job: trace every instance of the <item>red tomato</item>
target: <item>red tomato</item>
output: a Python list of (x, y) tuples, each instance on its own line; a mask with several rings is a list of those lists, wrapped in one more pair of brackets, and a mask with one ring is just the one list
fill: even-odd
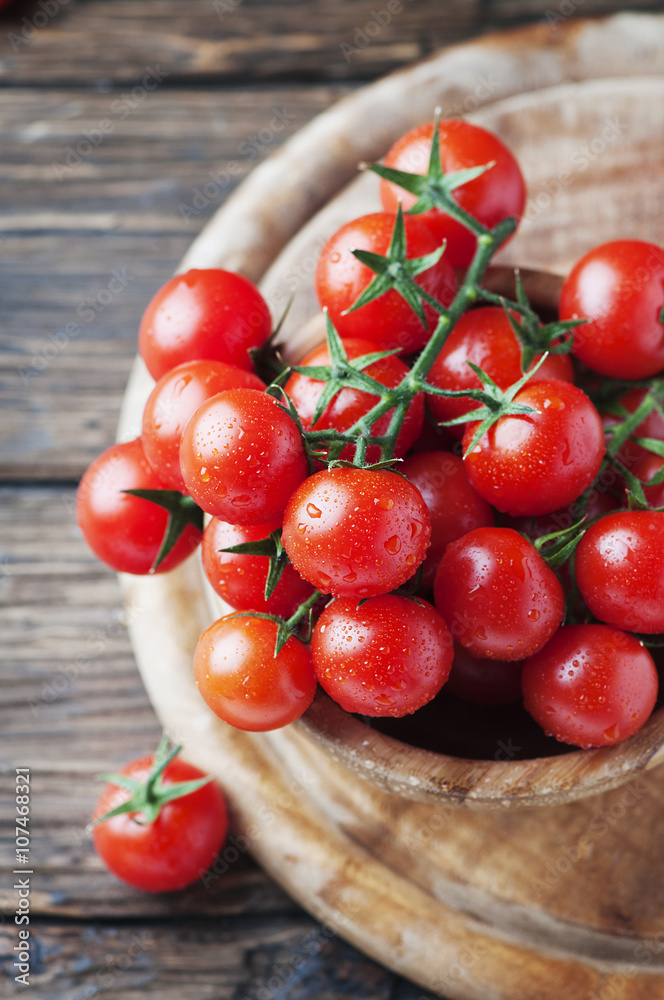
[[(111, 446), (90, 465), (81, 480), (77, 494), (77, 520), (86, 542), (98, 558), (117, 571), (135, 574), (146, 574), (152, 571), (166, 533), (169, 514), (165, 509), (147, 500), (122, 492), (131, 489), (145, 489), (156, 490), (165, 488), (145, 456), (141, 438)], [(187, 525), (173, 549), (153, 572), (163, 573), (175, 567), (191, 554), (201, 541), (202, 533), (192, 525)]]
[[(105, 820), (94, 827), (92, 835), (95, 848), (111, 872), (131, 885), (148, 892), (167, 892), (183, 888), (194, 882), (214, 861), (225, 840), (228, 825), (225, 801), (219, 789), (212, 781), (190, 794), (165, 803), (154, 822), (147, 823), (141, 813), (123, 813)], [(205, 777), (201, 770), (175, 757), (167, 766), (162, 776), (164, 787)], [(131, 793), (124, 788), (109, 783), (105, 789), (94, 811), (93, 819), (97, 819), (130, 799)], [(154, 757), (146, 757), (131, 762), (120, 772), (142, 783), (148, 779), (154, 763)]]
[(446, 624), (438, 612), (424, 600), (416, 603), (404, 597), (388, 594), (358, 603), (357, 599), (339, 598), (327, 607), (319, 619), (312, 636), (312, 659), (318, 680), (327, 693), (347, 711), (365, 715), (401, 717), (417, 710), (433, 698), (447, 679), (452, 661), (452, 640)]
[(475, 657), (514, 661), (529, 656), (544, 645), (562, 622), (565, 608), (563, 591), (558, 578), (528, 541), (510, 528), (477, 528), (448, 545), (437, 572), (434, 586), (435, 604), (445, 619), (455, 639)]
[(430, 537), (430, 523), (426, 506), (419, 491), (399, 475), (388, 471), (337, 467), (316, 473), (305, 480), (292, 495), (284, 515), (282, 541), (290, 560), (298, 572), (321, 592), (339, 597), (371, 597), (397, 588), (412, 576), (424, 558)]
[(589, 528), (576, 548), (575, 567), (577, 583), (582, 596), (593, 615), (603, 621), (622, 629), (648, 633), (664, 633), (664, 513), (647, 511), (620, 511), (604, 517)]
[[(316, 430), (334, 428), (340, 431), (346, 431), (378, 402), (378, 397), (357, 389), (346, 387), (338, 392), (315, 424)], [(318, 401), (325, 387), (325, 383), (294, 372), (284, 388), (294, 404), (306, 430), (312, 429), (312, 421)], [(424, 416), (424, 401), (422, 393), (418, 393), (413, 399), (406, 413), (394, 450), (395, 457), (402, 457), (417, 438), (422, 428)], [(382, 384), (391, 388), (397, 386), (408, 372), (407, 366), (395, 356), (390, 356), (374, 363), (363, 369), (364, 373)], [(349, 360), (375, 352), (376, 345), (367, 340), (350, 339), (343, 342)], [(308, 354), (299, 364), (303, 366), (330, 366), (330, 357), (327, 345), (323, 344)], [(385, 435), (394, 410), (390, 410), (374, 424), (372, 429), (375, 436)], [(366, 453), (366, 464), (380, 461), (380, 447), (368, 446)], [(352, 461), (356, 450), (351, 444), (344, 448), (340, 456), (343, 460)]]
[[(521, 345), (504, 310), (498, 307), (483, 307), (466, 312), (456, 324), (430, 370), (427, 381), (438, 388), (451, 390), (478, 389), (482, 388), (480, 380), (468, 365), (469, 361), (481, 368), (503, 389), (507, 389), (523, 376)], [(441, 422), (453, 419), (477, 408), (478, 404), (468, 397), (444, 397), (429, 395), (427, 400), (430, 411)], [(538, 369), (536, 379), (561, 379), (574, 382), (574, 372), (569, 354), (550, 354)], [(538, 354), (529, 368), (534, 366), (542, 356)], [(464, 432), (460, 426), (458, 433)]]
[(522, 678), (525, 707), (540, 725), (560, 741), (587, 748), (612, 745), (625, 739), (637, 731), (651, 714), (657, 698), (658, 678), (655, 666), (649, 653), (636, 638), (614, 628), (591, 624), (565, 626), (557, 632), (545, 647), (525, 662)]
[(214, 359), (248, 370), (253, 368), (249, 350), (260, 347), (271, 334), (271, 319), (268, 307), (257, 288), (242, 275), (220, 269), (193, 270), (175, 276), (158, 291), (149, 304), (142, 318), (139, 331), (139, 351), (155, 381), (172, 368), (186, 361), (197, 359)]
[(281, 515), (291, 494), (307, 474), (308, 465), (300, 432), (294, 420), (284, 411), (273, 397), (254, 389), (240, 388), (223, 392), (203, 402), (185, 427), (180, 446), (181, 471), (187, 490), (201, 508), (219, 518), (233, 524), (260, 524)]
[(143, 412), (142, 437), (146, 456), (164, 484), (170, 488), (187, 492), (180, 468), (179, 450), (182, 434), (187, 423), (201, 404), (210, 397), (231, 388), (251, 388), (262, 391), (266, 388), (264, 384), (255, 374), (219, 361), (195, 360), (179, 365), (162, 376), (150, 395)]
[[(521, 218), (525, 205), (525, 183), (519, 166), (513, 155), (497, 136), (462, 119), (443, 119), (439, 123), (440, 159), (445, 173), (487, 164), (494, 161), (494, 166), (472, 181), (456, 189), (453, 196), (460, 206), (486, 227), (491, 228), (507, 217)], [(386, 166), (412, 173), (426, 174), (429, 161), (434, 123), (429, 122), (410, 130), (393, 145), (384, 160)], [(465, 268), (470, 265), (476, 246), (476, 240), (469, 230), (437, 208), (417, 217), (424, 219), (439, 241), (449, 240), (445, 255), (454, 267)], [(401, 201), (405, 212), (415, 204), (415, 196), (395, 185), (383, 180), (381, 184), (381, 197), (384, 208), (394, 212)]]
[(575, 330), (573, 353), (586, 365), (600, 374), (621, 379), (641, 379), (657, 374), (664, 366), (664, 323), (661, 318), (664, 307), (664, 249), (647, 242), (635, 240), (615, 240), (594, 248), (578, 261), (565, 281), (560, 297), (559, 310), (561, 320), (586, 318), (590, 321)]
[(201, 635), (194, 656), (194, 670), (196, 683), (204, 700), (216, 715), (234, 727), (247, 731), (260, 732), (281, 728), (299, 718), (312, 702), (316, 686), (309, 646), (292, 635), (275, 658), (274, 652), (278, 626), (273, 620), (246, 615), (220, 618)]
[(291, 565), (287, 564), (275, 589), (266, 603), (264, 595), (269, 566), (269, 557), (225, 552), (222, 549), (243, 543), (260, 540), (268, 537), (271, 532), (281, 527), (281, 521), (277, 519), (261, 525), (234, 525), (212, 518), (203, 535), (202, 555), (203, 569), (214, 590), (235, 610), (252, 610), (289, 618), (311, 594), (313, 587), (301, 578)]
[(431, 542), (423, 566), (421, 585), (423, 590), (432, 588), (438, 566), (448, 544), (475, 528), (494, 525), (494, 515), (491, 507), (471, 486), (461, 458), (449, 452), (441, 451), (422, 452), (406, 458), (399, 470), (417, 487), (427, 506), (431, 524)]
[(521, 699), (521, 678), (523, 661), (509, 661), (482, 659), (474, 657), (458, 642), (454, 644), (454, 657), (449, 677), (445, 687), (446, 692), (478, 705), (501, 704), (509, 704)]
[[(582, 391), (570, 383), (559, 380), (543, 380), (527, 383), (513, 401), (533, 407), (536, 413), (503, 417), (485, 433), (465, 461), (469, 479), (478, 493), (499, 510), (513, 515), (549, 513), (574, 501), (593, 481), (598, 473), (605, 450), (602, 422), (592, 403)], [(469, 448), (478, 423), (468, 423), (463, 440), (464, 449)]]
[[(316, 293), (322, 307), (327, 307), (330, 318), (341, 337), (369, 340), (380, 349), (400, 348), (407, 353), (423, 348), (437, 321), (437, 313), (429, 306), (424, 307), (429, 329), (425, 329), (406, 301), (394, 289), (355, 311), (346, 313), (359, 297), (375, 276), (373, 271), (354, 257), (351, 250), (360, 248), (384, 256), (388, 251), (396, 218), (395, 213), (379, 212), (361, 217), (343, 225), (325, 245), (320, 255), (315, 278)], [(417, 283), (444, 306), (450, 305), (455, 293), (454, 273), (445, 253), (439, 262), (416, 278)], [(418, 258), (436, 250), (440, 244), (423, 222), (413, 217), (404, 217), (408, 259)]]

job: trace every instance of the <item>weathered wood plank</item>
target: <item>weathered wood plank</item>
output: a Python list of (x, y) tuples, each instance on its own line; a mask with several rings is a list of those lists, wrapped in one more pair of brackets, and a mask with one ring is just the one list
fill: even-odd
[(198, 81), (300, 79), (352, 79), (372, 77), (415, 60), (441, 46), (465, 38), (481, 29), (481, 0), (363, 0), (348, 3), (343, 0), (191, 0), (186, 5), (167, 0), (155, 0), (147, 4), (127, 0), (78, 2), (74, 0), (50, 0), (47, 9), (52, 15), (37, 9), (6, 14), (0, 44), (0, 79), (32, 85), (36, 83), (109, 81), (136, 85), (158, 66), (172, 83), (185, 79)]
[(91, 460), (113, 440), (119, 407), (135, 348), (140, 315), (154, 292), (169, 277), (194, 236), (249, 170), (289, 135), (342, 94), (346, 87), (315, 87), (282, 87), (264, 91), (227, 91), (222, 95), (184, 91), (158, 91), (125, 116), (113, 113), (113, 96), (73, 91), (43, 93), (17, 89), (0, 96), (0, 134), (3, 138), (0, 168), (1, 245), (0, 296), (3, 301), (3, 331), (0, 358), (0, 479), (76, 479)]

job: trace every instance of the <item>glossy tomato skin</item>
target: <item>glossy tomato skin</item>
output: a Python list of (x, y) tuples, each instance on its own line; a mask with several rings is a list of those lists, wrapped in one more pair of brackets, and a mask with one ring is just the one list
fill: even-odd
[[(204, 870), (212, 865), (225, 840), (228, 826), (226, 805), (222, 793), (212, 781), (190, 794), (166, 803), (153, 823), (147, 824), (140, 814), (121, 814), (106, 820), (94, 827), (92, 835), (95, 848), (110, 870), (117, 876), (136, 888), (155, 893), (181, 889), (196, 881)], [(163, 784), (167, 786), (204, 777), (204, 772), (176, 757), (163, 772)], [(98, 818), (129, 799), (130, 794), (126, 789), (110, 784), (105, 789), (94, 811), (93, 820)], [(135, 760), (120, 772), (142, 782), (148, 779), (153, 764), (153, 757)]]
[(290, 560), (302, 577), (323, 593), (341, 597), (371, 597), (395, 589), (412, 576), (426, 554), (431, 532), (428, 511), (419, 491), (399, 475), (388, 471), (337, 467), (316, 473), (304, 481), (291, 497), (284, 515), (282, 541)]
[(180, 460), (182, 475), (188, 492), (202, 509), (227, 522), (237, 524), (259, 524), (281, 515), (292, 492), (308, 473), (308, 465), (300, 432), (294, 420), (283, 411), (275, 398), (257, 390), (241, 388), (222, 392), (203, 403), (186, 425), (180, 445)]
[(252, 610), (289, 618), (311, 594), (314, 588), (303, 580), (290, 564), (286, 565), (272, 596), (266, 601), (264, 595), (269, 566), (269, 557), (225, 552), (224, 548), (267, 538), (271, 532), (281, 528), (281, 521), (277, 519), (261, 525), (233, 525), (213, 517), (205, 529), (202, 547), (202, 561), (205, 574), (216, 593), (235, 610)]
[[(524, 211), (526, 192), (524, 179), (515, 157), (498, 137), (480, 127), (459, 118), (440, 120), (439, 135), (441, 162), (445, 173), (487, 164), (493, 161), (494, 166), (469, 183), (455, 190), (454, 197), (458, 204), (489, 229), (512, 215), (519, 221)], [(435, 123), (428, 122), (410, 130), (396, 142), (385, 157), (384, 165), (412, 173), (426, 174)], [(454, 267), (468, 268), (475, 250), (476, 240), (470, 231), (437, 208), (416, 217), (424, 219), (439, 241), (448, 240), (446, 255)], [(381, 198), (384, 208), (394, 212), (401, 201), (405, 212), (415, 204), (415, 196), (393, 184), (381, 180)]]
[[(347, 386), (338, 392), (315, 424), (316, 429), (328, 429), (347, 430), (379, 401), (378, 397)], [(312, 421), (318, 401), (325, 387), (325, 383), (294, 372), (284, 387), (307, 430), (311, 429)], [(417, 393), (409, 406), (396, 442), (394, 453), (395, 457), (402, 457), (419, 436), (422, 428), (424, 416), (424, 399), (422, 393)], [(397, 386), (408, 373), (408, 367), (395, 356), (389, 356), (362, 369), (369, 377), (391, 388)], [(349, 360), (375, 352), (377, 346), (368, 340), (349, 339), (343, 342)], [(331, 364), (328, 347), (324, 343), (305, 356), (299, 364), (303, 366), (327, 366)], [(373, 425), (374, 436), (385, 435), (394, 410), (390, 410)], [(366, 464), (380, 461), (380, 447), (370, 445), (366, 452)], [(355, 453), (355, 446), (347, 445), (339, 455), (343, 460), (352, 461)]]
[(445, 619), (455, 639), (475, 657), (511, 661), (520, 660), (534, 653), (545, 644), (562, 622), (565, 608), (563, 590), (557, 577), (529, 542), (511, 528), (477, 528), (448, 545), (437, 572), (434, 585), (435, 604)]
[(201, 635), (194, 656), (194, 671), (196, 683), (203, 698), (214, 713), (228, 724), (245, 731), (262, 732), (284, 727), (301, 716), (313, 699), (316, 683), (309, 647), (292, 635), (275, 658), (274, 654), (278, 625), (271, 620), (248, 615), (229, 615), (218, 620)]
[(143, 315), (139, 330), (139, 351), (152, 377), (157, 380), (173, 367), (193, 359), (214, 359), (248, 370), (254, 369), (248, 350), (260, 347), (271, 334), (271, 319), (268, 307), (258, 289), (242, 275), (221, 269), (192, 269), (169, 280), (154, 296)]
[(620, 630), (603, 625), (567, 625), (558, 630), (545, 647), (526, 661), (523, 668), (522, 683), (525, 708), (544, 729), (563, 742), (586, 748), (614, 745), (632, 735), (642, 726), (652, 712), (657, 698), (658, 676), (651, 656), (636, 638)]
[(151, 572), (162, 573), (174, 568), (192, 553), (201, 541), (202, 533), (192, 525), (188, 525), (170, 553), (155, 570), (152, 569), (161, 547), (167, 528), (168, 514), (165, 509), (147, 500), (126, 494), (125, 489), (164, 489), (165, 487), (146, 458), (141, 439), (137, 438), (131, 441), (111, 446), (91, 464), (82, 477), (77, 494), (77, 521), (87, 543), (98, 558), (116, 571), (142, 575)]
[[(330, 318), (341, 337), (370, 340), (376, 349), (400, 349), (407, 353), (423, 348), (436, 324), (437, 315), (429, 305), (424, 308), (429, 330), (423, 327), (420, 321), (402, 297), (394, 290), (352, 312), (344, 313), (352, 306), (375, 276), (373, 271), (354, 257), (351, 251), (355, 249), (367, 250), (384, 256), (388, 251), (396, 218), (395, 213), (379, 212), (363, 216), (345, 224), (327, 242), (320, 254), (315, 277), (316, 291), (321, 307), (327, 307)], [(415, 278), (418, 284), (445, 306), (450, 304), (455, 294), (455, 281), (453, 269), (444, 253), (439, 262)], [(413, 217), (404, 217), (408, 259), (417, 258), (433, 252), (441, 245), (424, 223)]]
[(664, 513), (651, 511), (621, 511), (608, 515), (589, 527), (576, 549), (575, 558), (575, 570), (578, 587), (584, 600), (593, 614), (602, 621), (625, 630), (649, 633), (664, 633)]
[[(427, 381), (438, 388), (458, 391), (464, 389), (481, 389), (481, 382), (467, 363), (472, 362), (489, 375), (505, 391), (523, 376), (521, 346), (503, 308), (489, 306), (471, 310), (461, 317), (450, 334), (427, 376)], [(477, 408), (478, 404), (468, 397), (447, 398), (431, 395), (427, 399), (429, 409), (437, 420), (443, 422), (463, 415)], [(549, 354), (536, 373), (537, 379), (561, 379), (574, 382), (573, 366), (568, 354)], [(542, 356), (537, 355), (530, 367), (534, 366)], [(461, 424), (459, 435), (463, 432)], [(457, 428), (448, 428), (453, 432)]]
[[(576, 386), (561, 380), (530, 381), (516, 396), (514, 402), (534, 407), (535, 413), (503, 417), (487, 431), (464, 460), (470, 481), (479, 494), (499, 510), (515, 516), (547, 514), (572, 502), (593, 482), (599, 471), (605, 449), (603, 429), (600, 417), (588, 397)], [(469, 422), (463, 437), (464, 450), (469, 448), (478, 425)]]
[(451, 670), (445, 688), (446, 692), (479, 705), (499, 705), (510, 704), (521, 699), (521, 678), (523, 661), (505, 661), (474, 657), (457, 641), (454, 645), (454, 657)]
[(187, 492), (180, 468), (179, 450), (182, 434), (187, 423), (197, 409), (205, 400), (218, 393), (233, 388), (251, 388), (261, 391), (265, 389), (264, 383), (255, 374), (219, 361), (203, 360), (193, 360), (177, 366), (162, 376), (151, 393), (144, 408), (142, 426), (142, 438), (146, 456), (164, 484), (169, 488)]
[(600, 374), (621, 379), (641, 379), (657, 374), (664, 366), (664, 323), (660, 317), (664, 304), (664, 250), (654, 244), (636, 240), (615, 240), (593, 248), (577, 262), (563, 284), (558, 311), (562, 320), (587, 318), (587, 322), (575, 331), (573, 353), (587, 366)]
[(430, 451), (407, 457), (401, 465), (400, 470), (417, 488), (425, 501), (429, 514), (431, 526), (431, 540), (422, 569), (421, 590), (432, 589), (438, 566), (448, 544), (476, 528), (494, 526), (494, 514), (492, 508), (476, 491), (469, 482), (462, 459), (450, 452), (440, 451)]
[(385, 594), (360, 603), (356, 598), (339, 598), (327, 607), (316, 624), (312, 637), (312, 658), (317, 677), (324, 690), (347, 711), (370, 716), (402, 717), (419, 709), (436, 695), (448, 677), (452, 661), (452, 638), (442, 616), (426, 601), (415, 602), (397, 595)]

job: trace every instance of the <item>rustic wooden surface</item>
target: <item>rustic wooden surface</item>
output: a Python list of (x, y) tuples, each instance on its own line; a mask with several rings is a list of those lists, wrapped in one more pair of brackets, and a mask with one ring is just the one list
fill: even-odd
[[(98, 995), (127, 1000), (146, 994), (167, 998), (354, 997), (418, 1000), (424, 993), (361, 956), (310, 919), (244, 855), (218, 880), (166, 898), (147, 897), (122, 886), (103, 870), (83, 829), (99, 790), (93, 777), (155, 746), (159, 729), (133, 663), (117, 580), (88, 553), (76, 530), (72, 506), (76, 480), (91, 459), (112, 441), (121, 398), (135, 349), (136, 327), (146, 301), (174, 269), (190, 242), (244, 176), (300, 126), (362, 81), (427, 54), (433, 47), (536, 19), (555, 34), (557, 16), (613, 12), (624, 4), (587, 0), (583, 5), (535, 0), (414, 0), (369, 40), (365, 29), (383, 2), (254, 2), (238, 0), (41, 0), (15, 4), (0, 15), (0, 178), (2, 285), (2, 353), (0, 357), (0, 646), (3, 666), (0, 705), (1, 997), (17, 995), (12, 970), (16, 897), (12, 889), (14, 767), (31, 767), (34, 782), (32, 931), (39, 947), (31, 969), (34, 995), (52, 1000)], [(661, 2), (645, 2), (636, 9), (660, 10)]]

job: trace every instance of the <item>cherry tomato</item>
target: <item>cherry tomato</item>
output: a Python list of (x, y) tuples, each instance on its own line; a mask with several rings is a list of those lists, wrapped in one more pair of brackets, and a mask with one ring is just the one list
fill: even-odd
[(602, 621), (622, 629), (647, 633), (664, 633), (664, 513), (649, 511), (620, 511), (608, 515), (589, 527), (576, 549), (575, 558), (576, 580), (582, 596), (593, 615)]
[[(460, 206), (486, 227), (491, 228), (507, 217), (521, 218), (525, 205), (525, 183), (519, 166), (513, 155), (497, 136), (462, 119), (444, 119), (439, 122), (440, 157), (444, 172), (448, 173), (493, 162), (493, 166), (475, 179), (455, 190), (453, 196)], [(426, 174), (429, 161), (434, 122), (429, 122), (412, 129), (400, 138), (387, 153), (384, 162), (386, 166), (412, 173)], [(446, 255), (454, 267), (465, 268), (470, 265), (476, 246), (476, 239), (464, 226), (439, 209), (433, 209), (417, 217), (424, 219), (440, 242), (448, 240)], [(384, 208), (395, 212), (399, 201), (407, 211), (415, 204), (416, 196), (389, 182), (381, 180), (381, 197)]]
[(194, 670), (196, 683), (204, 700), (216, 715), (234, 727), (247, 731), (260, 732), (281, 728), (299, 718), (312, 702), (316, 686), (309, 647), (295, 636), (291, 636), (275, 658), (274, 652), (278, 626), (273, 620), (247, 615), (231, 615), (219, 619), (201, 635), (194, 656)]
[(437, 572), (434, 586), (435, 604), (445, 619), (455, 639), (475, 657), (510, 661), (523, 659), (541, 648), (562, 622), (565, 608), (562, 587), (556, 575), (528, 541), (510, 528), (477, 528), (448, 545)]
[(494, 704), (498, 705), (509, 704), (521, 699), (521, 678), (523, 661), (510, 661), (482, 659), (474, 657), (459, 643), (455, 641), (453, 663), (445, 688), (446, 692), (479, 705)]
[(233, 524), (260, 524), (281, 515), (292, 492), (307, 474), (308, 466), (301, 436), (297, 425), (272, 396), (254, 389), (240, 388), (223, 392), (203, 402), (185, 427), (180, 446), (181, 471), (187, 490), (201, 508), (219, 518)]
[(313, 589), (310, 584), (303, 580), (290, 564), (286, 565), (278, 583), (270, 598), (266, 601), (264, 595), (269, 566), (269, 558), (265, 556), (224, 552), (224, 548), (267, 538), (271, 532), (281, 527), (281, 521), (277, 519), (261, 525), (234, 525), (212, 518), (204, 533), (202, 548), (203, 569), (214, 590), (234, 609), (264, 612), (286, 618), (290, 617), (311, 594)]
[(430, 522), (425, 502), (417, 489), (399, 475), (382, 470), (336, 467), (310, 475), (294, 492), (284, 514), (282, 541), (290, 560), (298, 572), (321, 592), (341, 597), (370, 597), (395, 589), (412, 576), (424, 558), (430, 537)]
[[(149, 824), (141, 813), (123, 813), (105, 820), (94, 827), (92, 834), (95, 848), (110, 870), (131, 885), (148, 892), (167, 892), (183, 888), (194, 882), (214, 861), (225, 840), (228, 825), (226, 805), (220, 790), (213, 782), (209, 782), (190, 794), (164, 803), (155, 821)], [(166, 767), (162, 775), (163, 785), (167, 787), (183, 782), (193, 781), (205, 776), (202, 771), (176, 757)], [(105, 789), (94, 811), (93, 819), (97, 819), (130, 799), (131, 793), (126, 789), (110, 783)], [(153, 767), (154, 756), (133, 760), (120, 773), (142, 783), (147, 780)]]
[[(400, 348), (407, 353), (423, 347), (436, 324), (437, 314), (428, 304), (424, 309), (429, 329), (425, 329), (416, 315), (399, 293), (393, 289), (355, 311), (346, 313), (356, 301), (375, 276), (373, 271), (354, 257), (351, 250), (360, 249), (381, 255), (387, 254), (396, 218), (395, 213), (380, 212), (360, 217), (342, 226), (326, 244), (320, 254), (315, 277), (316, 294), (322, 307), (327, 307), (330, 318), (341, 337), (369, 340), (382, 349)], [(444, 253), (438, 263), (418, 276), (416, 282), (444, 306), (450, 305), (455, 293), (454, 272)], [(419, 258), (436, 250), (441, 245), (423, 222), (413, 217), (404, 217), (408, 259)]]
[(525, 707), (540, 725), (560, 741), (587, 748), (612, 745), (625, 739), (637, 731), (651, 714), (657, 698), (658, 676), (652, 657), (635, 637), (607, 625), (567, 625), (557, 631), (544, 648), (525, 661), (522, 680)]
[[(586, 395), (571, 383), (559, 380), (543, 380), (527, 383), (513, 401), (533, 407), (536, 413), (503, 417), (487, 431), (465, 459), (469, 480), (478, 493), (499, 510), (514, 515), (547, 513), (571, 503), (592, 483), (598, 473), (605, 450), (603, 429), (599, 415)], [(468, 423), (463, 440), (464, 450), (470, 446), (478, 424)]]
[[(456, 390), (481, 388), (481, 381), (468, 365), (469, 361), (481, 368), (505, 391), (523, 375), (521, 345), (504, 310), (498, 307), (482, 307), (465, 313), (452, 330), (427, 377), (427, 381), (438, 388)], [(429, 408), (437, 420), (443, 422), (467, 413), (478, 405), (468, 397), (443, 397), (430, 395), (427, 400)], [(574, 372), (569, 354), (550, 354), (538, 370), (536, 376), (538, 380), (559, 378), (570, 382), (574, 382)], [(537, 354), (530, 367), (531, 369), (542, 356)], [(462, 433), (463, 424), (457, 433)]]
[(640, 379), (656, 375), (664, 366), (664, 249), (653, 244), (637, 240), (616, 240), (593, 248), (577, 262), (564, 283), (559, 304), (560, 318), (564, 320), (585, 318), (589, 320), (575, 331), (573, 353), (586, 365), (600, 374), (621, 379)]
[(155, 570), (153, 568), (166, 533), (169, 515), (165, 509), (145, 499), (130, 495), (122, 491), (133, 489), (145, 489), (156, 490), (165, 488), (145, 456), (141, 438), (111, 446), (90, 465), (81, 480), (77, 494), (77, 520), (86, 542), (98, 558), (117, 571), (135, 574), (162, 573), (175, 567), (191, 554), (201, 541), (202, 533), (192, 525), (187, 525), (172, 550)]
[(187, 423), (197, 409), (205, 400), (218, 393), (233, 388), (251, 388), (261, 391), (265, 389), (264, 383), (255, 374), (219, 361), (195, 360), (179, 365), (167, 372), (158, 382), (149, 397), (143, 412), (142, 437), (146, 456), (164, 484), (170, 488), (187, 492), (180, 468), (179, 450), (182, 434)]
[(186, 361), (197, 359), (214, 359), (248, 370), (254, 368), (248, 350), (260, 347), (271, 334), (271, 319), (268, 307), (257, 288), (242, 275), (220, 269), (193, 270), (172, 277), (153, 297), (142, 318), (139, 331), (139, 350), (151, 375), (156, 381), (172, 368)]
[(312, 636), (312, 659), (318, 680), (327, 693), (347, 711), (365, 715), (400, 717), (418, 710), (436, 695), (446, 680), (452, 663), (452, 641), (448, 628), (440, 614), (426, 601), (414, 602), (402, 596), (388, 594), (360, 602), (356, 599), (340, 598), (327, 607), (319, 619)]
[(459, 538), (475, 528), (493, 526), (494, 516), (491, 506), (471, 487), (461, 458), (449, 452), (441, 451), (422, 452), (406, 458), (400, 467), (400, 471), (417, 487), (427, 506), (431, 524), (431, 542), (423, 565), (421, 586), (423, 590), (432, 588), (437, 569), (448, 543)]
[[(334, 428), (340, 431), (346, 431), (378, 402), (378, 397), (357, 389), (346, 387), (338, 392), (315, 424), (316, 429)], [(284, 388), (292, 401), (306, 430), (312, 429), (312, 421), (318, 401), (325, 387), (325, 383), (294, 372)], [(402, 457), (417, 438), (422, 428), (424, 413), (423, 393), (418, 393), (413, 399), (406, 413), (396, 444), (394, 453), (395, 457)], [(362, 370), (375, 380), (391, 388), (397, 386), (408, 372), (407, 366), (394, 355), (375, 362)], [(349, 360), (375, 352), (376, 345), (367, 340), (350, 339), (343, 342)], [(330, 366), (330, 357), (327, 344), (314, 348), (299, 364), (303, 366)], [(387, 430), (394, 410), (390, 410), (375, 423), (372, 428), (374, 436), (382, 436)], [(366, 464), (380, 461), (380, 447), (370, 445), (366, 452)], [(355, 449), (352, 445), (347, 445), (339, 457), (350, 462), (354, 459)]]

